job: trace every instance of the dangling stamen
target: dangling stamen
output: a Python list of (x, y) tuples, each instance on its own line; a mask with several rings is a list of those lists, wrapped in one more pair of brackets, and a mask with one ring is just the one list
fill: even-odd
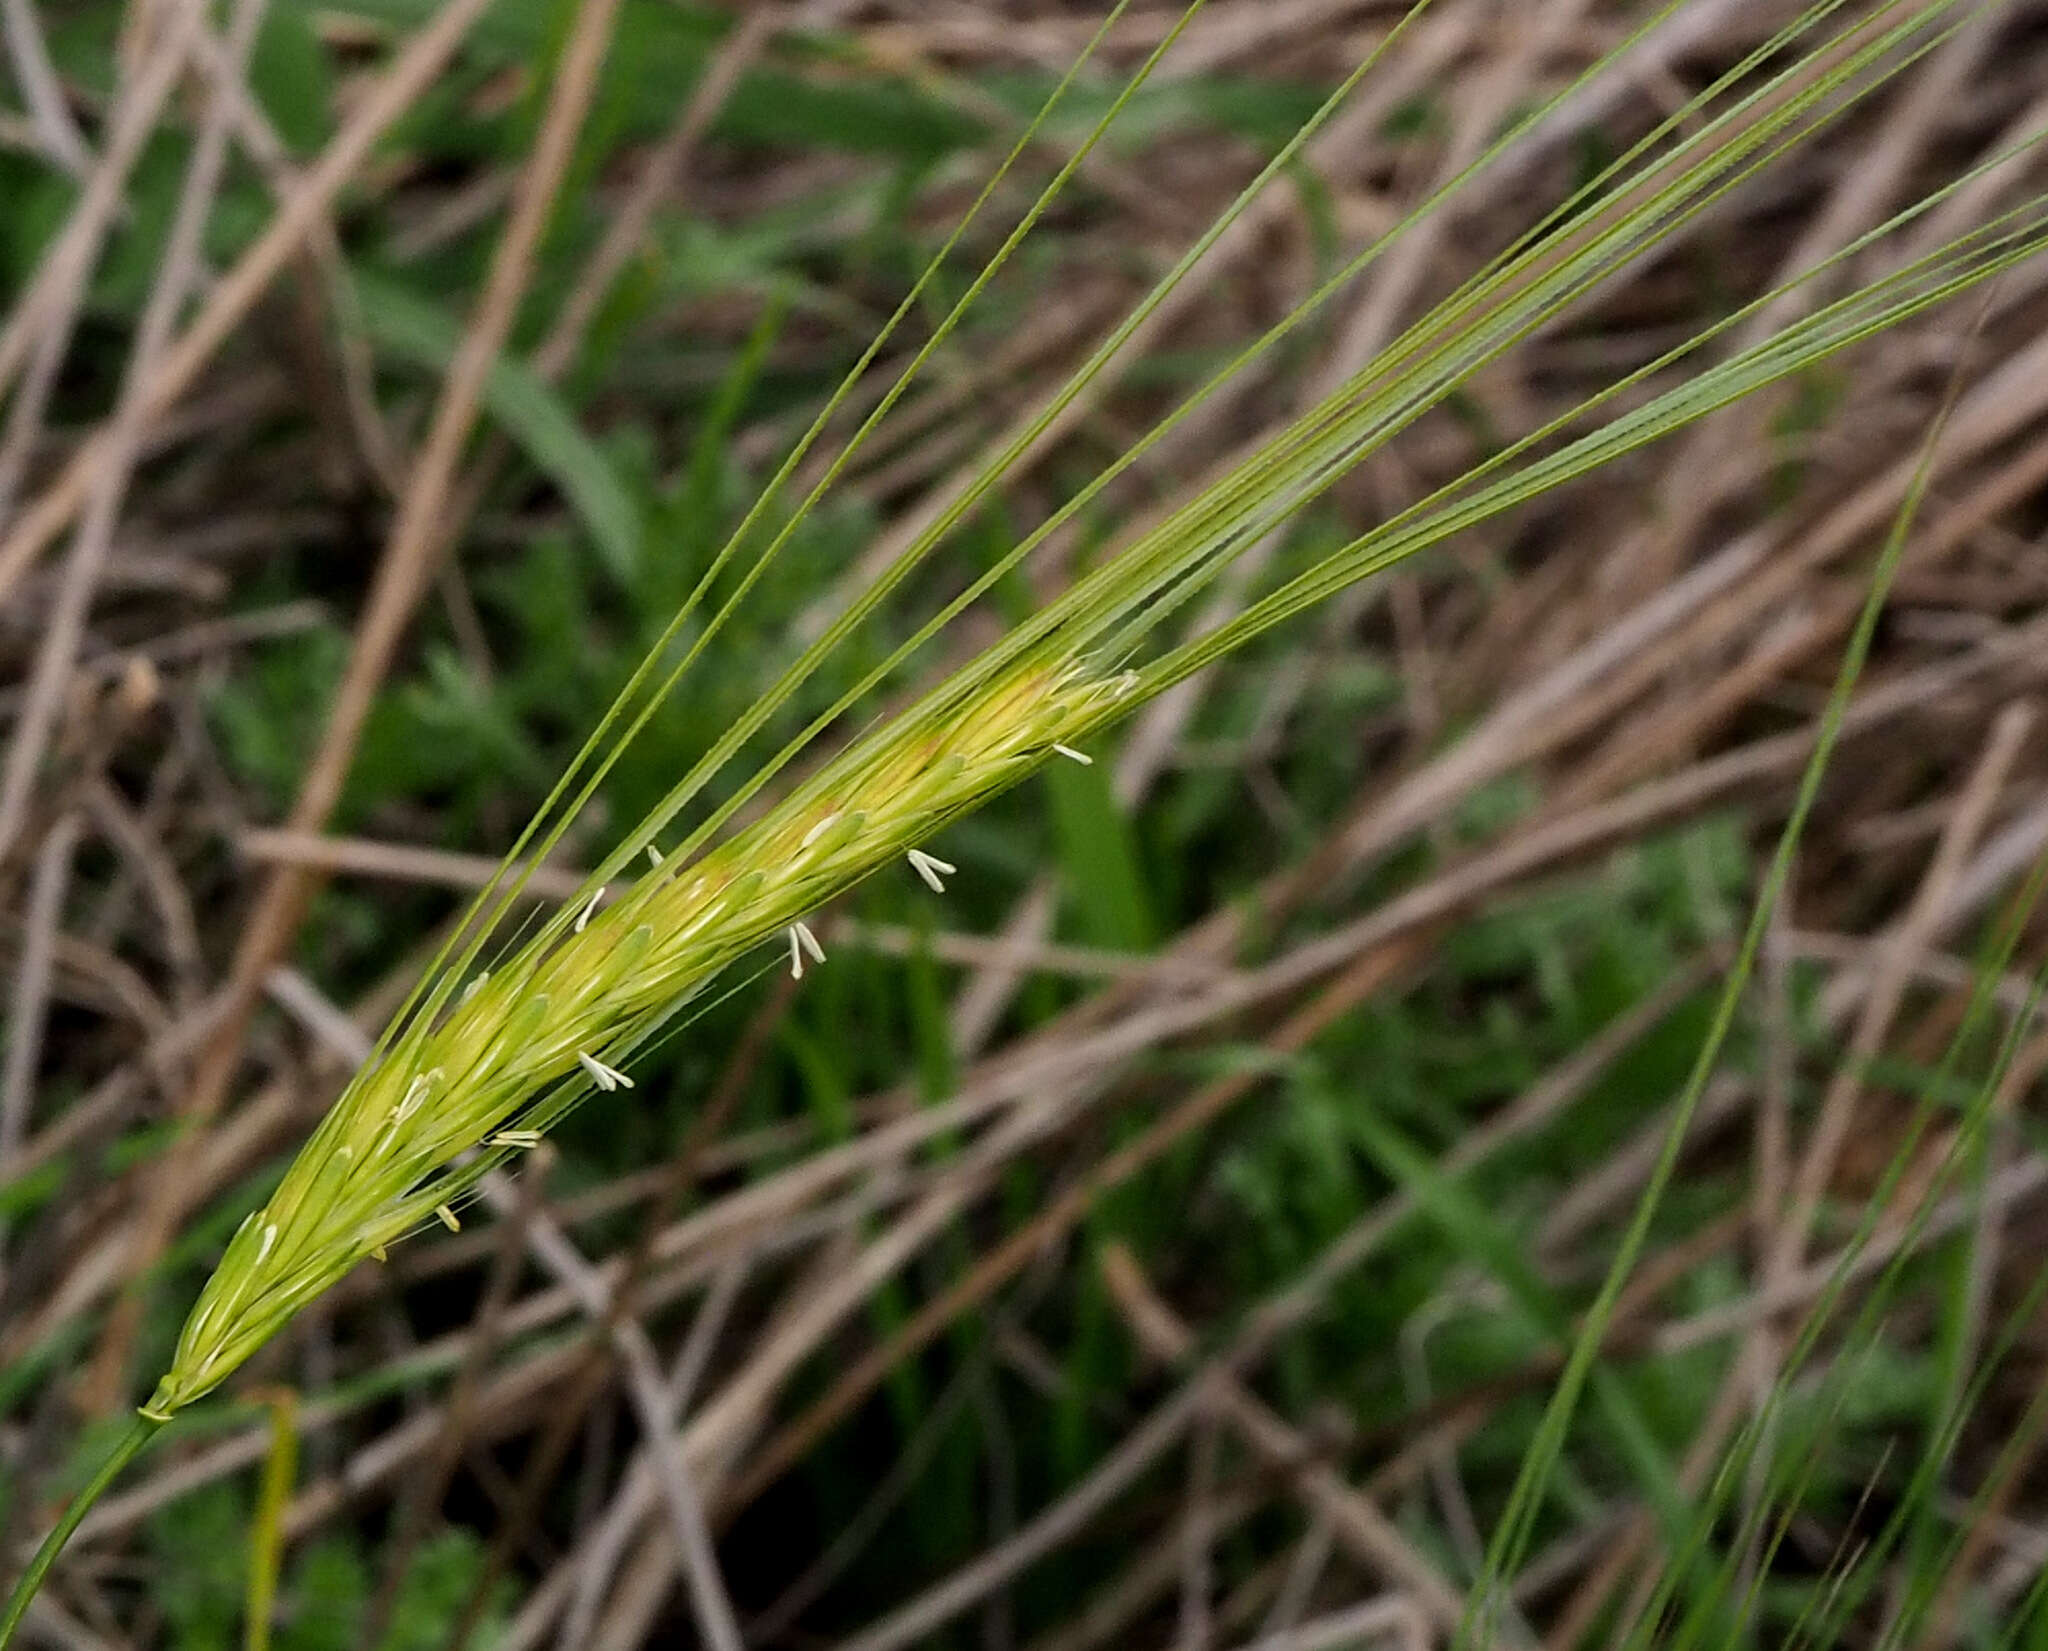
[(529, 1149), (536, 1148), (543, 1142), (540, 1131), (525, 1129), (500, 1130), (488, 1138), (486, 1144), (499, 1147)]
[(634, 1087), (634, 1082), (628, 1075), (596, 1059), (587, 1053), (578, 1052), (577, 1060), (596, 1087), (605, 1092)]
[(574, 922), (574, 932), (583, 932), (596, 909), (605, 891), (601, 884), (592, 894)]
[(650, 843), (645, 846), (644, 851), (652, 867), (659, 868), (663, 863), (663, 854), (654, 844)]
[(1062, 743), (1055, 742), (1051, 747), (1052, 752), (1084, 766), (1092, 766), (1094, 759), (1089, 755)]
[(825, 954), (816, 936), (804, 921), (799, 920), (790, 925), (791, 978), (799, 980), (803, 977), (806, 953), (813, 962), (820, 963), (825, 962)]
[(907, 857), (911, 867), (934, 892), (942, 894), (946, 891), (940, 874), (952, 875), (958, 872), (957, 866), (914, 848), (908, 851)]
[(451, 1233), (461, 1231), (461, 1224), (453, 1210), (448, 1205), (444, 1204), (436, 1208), (435, 1213), (439, 1220)]

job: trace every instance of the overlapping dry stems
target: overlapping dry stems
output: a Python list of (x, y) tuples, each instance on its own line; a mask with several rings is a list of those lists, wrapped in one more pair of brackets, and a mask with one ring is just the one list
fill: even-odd
[[(1912, 353), (1876, 354), (1848, 391), (1851, 422), (1872, 435), (1850, 465), (1841, 452), (1816, 451), (1823, 498), (1839, 505), (1731, 542), (1720, 528), (1728, 513), (1744, 509), (1769, 456), (1742, 455), (1709, 478), (1692, 466), (1663, 469), (1669, 505), (1652, 530), (1613, 541), (1662, 551), (1654, 574), (1639, 562), (1640, 584), (1614, 583), (1591, 523), (1635, 519), (1623, 487), (1539, 524), (1558, 528), (1556, 545), (1540, 559), (1504, 558), (1485, 583), (1456, 575), (1420, 587), (1414, 634), (1447, 698), (1452, 726), (1470, 709), (1479, 719), (1445, 755), (1425, 753), (1406, 735), (1367, 768), (1349, 826), (1337, 828), (1305, 873), (1275, 879), (1261, 897), (1192, 932), (1148, 970), (1117, 959), (1111, 991), (964, 1077), (958, 1097), (926, 1118), (893, 1116), (901, 1096), (877, 1096), (858, 1113), (871, 1127), (854, 1143), (817, 1154), (667, 1227), (650, 1263), (650, 1289), (635, 1296), (631, 1312), (659, 1336), (655, 1313), (716, 1276), (725, 1243), (776, 1229), (776, 1257), (805, 1254), (825, 1236), (859, 1231), (862, 1221), (894, 1222), (939, 1184), (951, 1209), (973, 1208), (997, 1168), (1024, 1155), (1051, 1158), (1086, 1183), (1103, 1150), (1084, 1132), (1018, 1128), (973, 1164), (977, 1180), (955, 1180), (928, 1160), (925, 1145), (952, 1129), (979, 1130), (1052, 1093), (1078, 1098), (1070, 1117), (1083, 1119), (1133, 1095), (1118, 1076), (1129, 1055), (1173, 1040), (1203, 1044), (1242, 1036), (1247, 1011), (1287, 1005), (1362, 953), (1428, 930), (1427, 923), (1548, 880), (1559, 866), (1715, 807), (1777, 795), (1804, 747), (1787, 728), (1817, 660), (1838, 636), (1853, 605), (1834, 585), (1834, 569), (1860, 549), (1896, 498), (1900, 473), (1870, 477), (1870, 454), (1898, 455), (1896, 411), (1924, 403), (1925, 362), (1943, 359), (1944, 335), (1930, 331)], [(295, 1301), (335, 1255), (359, 1256), (369, 1234), (434, 1219), (432, 1195), (458, 1196), (483, 1160), (517, 1152), (548, 1120), (514, 1095), (568, 1098), (593, 1088), (593, 1073), (627, 1072), (635, 1026), (659, 1036), (661, 1008), (607, 971), (653, 958), (667, 987), (687, 999), (698, 968), (712, 960), (708, 937), (730, 919), (735, 946), (764, 948), (778, 970), (792, 940), (797, 961), (815, 964), (794, 924), (807, 922), (825, 952), (836, 950), (832, 929), (810, 920), (822, 882), (782, 891), (768, 868), (795, 864), (800, 885), (815, 854), (835, 854), (845, 815), (854, 796), (803, 793), (768, 817), (776, 834), (751, 827), (709, 854), (670, 864), (608, 892), (578, 929), (590, 893), (579, 894), (558, 917), (547, 943), (528, 962), (498, 967), (468, 1004), (442, 1001), (388, 1049), (343, 1104), (350, 1122), (319, 1138), (375, 1152), (401, 1111), (425, 1152), (389, 1152), (375, 1177), (348, 1189), (324, 1183), (306, 1159), (266, 1214), (238, 1239), (201, 1336), (180, 1356), (181, 1382), (168, 1397), (181, 1404), (240, 1357), (253, 1323)], [(2048, 472), (2048, 447), (2038, 437), (2043, 405), (2038, 329), (2030, 320), (2035, 277), (2028, 274), (1999, 324), (2003, 367), (1976, 380), (1951, 429), (1956, 478), (1936, 501), (1908, 569), (1910, 603), (1957, 626), (1948, 644), (1923, 644), (1906, 629), (1890, 642), (1903, 673), (1872, 688), (1858, 773), (1874, 775), (1870, 793), (1830, 800), (1834, 818), (1882, 817), (1906, 748), (1968, 752), (2001, 706), (2039, 681), (2040, 632), (2030, 620), (2040, 596), (2020, 557), (2005, 558), (1998, 527)], [(501, 1439), (534, 1425), (581, 1367), (554, 1347), (520, 1339), (588, 1310), (572, 1289), (546, 1283), (507, 1303), (502, 1342), (436, 1344), (434, 1370), (449, 1369), (461, 1346), (482, 1347), (476, 1402), (461, 1412), (430, 1407), (379, 1437), (369, 1433), (361, 1409), (315, 1405), (306, 1426), (321, 1437), (349, 1437), (354, 1453), (306, 1494), (291, 1525), (297, 1531), (331, 1520), (369, 1487), (392, 1482), (451, 1426), (470, 1439)], [(1534, 776), (1557, 812), (1512, 827), (1500, 844), (1444, 871), (1323, 943), (1312, 937), (1265, 969), (1250, 956), (1217, 962), (1238, 946), (1263, 948), (1266, 932), (1251, 914), (1315, 912), (1340, 924), (1351, 916), (1360, 874), (1421, 833), (1444, 833), (1463, 802), (1491, 781), (1517, 772)], [(599, 1565), (582, 1544), (532, 1594), (513, 1643), (531, 1645), (591, 1577), (626, 1576), (604, 1627), (617, 1640), (643, 1630), (678, 1568), (664, 1521), (666, 1502), (651, 1453), (646, 1471), (624, 1476)], [(1147, 1419), (1130, 1435), (1134, 1453), (1114, 1456), (1112, 1477), (1028, 1532), (1028, 1541), (964, 1575), (947, 1597), (962, 1606), (984, 1600), (1015, 1565), (1094, 1535), (1084, 1516), (1105, 1508), (1184, 1435)], [(44, 1292), (44, 1307), (20, 1319), (15, 1337), (77, 1322), (121, 1275), (117, 1262), (134, 1218), (132, 1204), (118, 1204), (98, 1241), (50, 1264), (40, 1222), (27, 1223), (36, 1246), (23, 1277)], [(774, 1425), (779, 1380), (748, 1375), (766, 1340), (750, 1314), (740, 1314), (721, 1353), (711, 1403), (735, 1380), (750, 1394), (751, 1408), (714, 1452), (694, 1458), (707, 1497), (729, 1498), (734, 1482), (720, 1466)], [(233, 1144), (220, 1132), (191, 1160), (188, 1196), (195, 1205), (301, 1128), (305, 1113), (275, 1084), (243, 1119)], [(1865, 1002), (1880, 960), (1866, 945), (1828, 928), (1863, 924), (1863, 914), (1824, 905), (1800, 912), (1802, 955), (1821, 959), (1838, 984), (1832, 1004)], [(1502, 61), (1514, 43), (1491, 34), (1473, 8), (1445, 6), (1451, 26), (1426, 38), (1398, 66), (1402, 85), (1426, 85), (1454, 55), (1462, 72)], [(1664, 1327), (1670, 1347), (1689, 1347), (1766, 1322), (1790, 1302), (1818, 1293), (1827, 1269), (1814, 1266), (1777, 1293), (1759, 1291), (1714, 1314), (1668, 1320)], [(1359, 130), (1355, 155), (1331, 144), (1314, 161), (1347, 212), (1382, 211), (1396, 192), (1375, 169), (1385, 152), (1373, 130)], [(1376, 1214), (1365, 1237), (1346, 1235), (1285, 1313), (1254, 1317), (1261, 1330), (1226, 1352), (1227, 1363), (1247, 1376), (1277, 1331), (1306, 1321), (1322, 1288), (1385, 1231)], [(121, 1531), (183, 1487), (230, 1473), (251, 1459), (248, 1446), (217, 1448), (163, 1473), (133, 1499), (109, 1504), (88, 1533)], [(892, 864), (903, 878), (949, 882), (948, 860), (968, 861), (905, 818), (902, 832), (878, 834), (871, 865)], [(1555, 394), (1554, 382), (1513, 368), (1475, 388), (1478, 400), (1510, 430)], [(1907, 193), (1926, 169), (1928, 90), (1885, 145), (1887, 177)], [(1676, 13), (1671, 32), (1687, 42), (1675, 58), (1683, 70), (1719, 50), (1732, 8), (1693, 4)], [(862, 1338), (857, 1317), (819, 1313), (802, 1335), (774, 1347), (773, 1365), (784, 1372), (820, 1348)], [(1831, 155), (1802, 175), (1816, 191), (1841, 188), (1836, 227), (1868, 210), (1869, 175)], [(29, 1119), (21, 1163), (47, 1163), (95, 1127), (64, 1115)], [(948, 1296), (918, 1321), (918, 1339), (929, 1339), (959, 1314), (991, 1301), (1006, 1274), (999, 1267), (980, 1288)], [(498, 1036), (540, 995), (572, 1036), (557, 1040), (538, 1031), (518, 1047)], [(1298, 205), (1283, 200), (1230, 250), (1247, 260), (1290, 232)], [(907, 1340), (864, 1360), (858, 1350), (837, 1358), (833, 1374), (858, 1373), (847, 1406), (903, 1353)], [(1881, 915), (1903, 897), (1870, 868), (1897, 868), (1895, 845), (1864, 855), (1869, 909)], [(2008, 1218), (2039, 1197), (2038, 1182), (2018, 1174), (1993, 1183), (1991, 1208)], [(1155, 336), (1171, 340), (1186, 317), (1207, 315), (1228, 283), (1201, 281)], [(1017, 50), (1017, 41), (933, 25), (928, 38), (962, 52)], [(1210, 1510), (1284, 1499), (1292, 1491), (1225, 1480)], [(1967, 966), (1912, 959), (1913, 978), (1948, 993), (1967, 980)], [(1332, 1574), (1303, 1616), (1309, 1626), (1345, 1622), (1331, 1591), (1359, 1580)], [(1566, 1543), (1544, 1586), (1598, 1569), (1600, 1543), (1573, 1554)], [(905, 1228), (890, 1265), (902, 1270), (948, 1222)], [(1242, 31), (1258, 39), (1260, 8), (1229, 8), (1228, 31), (1219, 5), (1218, 52)], [(1753, 220), (1740, 202), (1725, 220), (1731, 231), (1769, 245), (1768, 210)], [(989, 961), (1078, 968), (1086, 958), (1049, 951), (999, 954)], [(1190, 427), (1188, 461), (1215, 453), (1228, 431)], [(1992, 890), (2012, 869), (1986, 850), (1970, 876)], [(1198, 758), (1164, 736), (1150, 766), (1173, 767)], [(19, 540), (0, 554), (0, 584), (23, 565)], [(1937, 124), (1944, 143), (1976, 117), (1951, 111)], [(751, 1287), (770, 1297), (789, 1288), (771, 1266)], [(451, 1074), (488, 1077), (471, 1101), (458, 1095)], [(58, 947), (50, 989), (63, 991), (69, 952)], [(489, 1142), (478, 1161), (458, 1164), (462, 1141)], [(468, 1233), (445, 1249), (447, 1258), (479, 1253)], [(616, 1264), (594, 1252), (593, 1271), (604, 1281), (617, 1277)], [(984, 957), (965, 936), (940, 956)], [(366, 1276), (341, 1293), (357, 1303), (375, 1288)], [(1655, 315), (1662, 288), (1645, 278), (1643, 304)], [(121, 1106), (95, 1100), (93, 1118), (119, 1117)], [(1452, 237), (1437, 255), (1454, 267), (1462, 250)], [(1609, 1509), (1604, 1532), (1624, 1528), (1626, 1510)], [(1773, 631), (1766, 622), (1782, 609), (1799, 621)], [(424, 1276), (398, 1253), (397, 1279)], [(572, 1626), (592, 1631), (597, 1608), (591, 1604)], [(744, 843), (755, 860), (748, 865), (724, 858)], [(439, 1070), (441, 1078), (416, 1091), (410, 1079)], [(209, 947), (216, 939), (208, 903), (201, 903)], [(1667, 582), (1673, 571), (1702, 563), (1694, 577)], [(412, 868), (392, 862), (376, 874), (412, 875)], [(1381, 484), (1397, 496), (1409, 479), (1403, 474)], [(986, 1011), (972, 1023), (993, 1031), (999, 1017)], [(604, 1104), (638, 1103), (639, 1094), (615, 1093)], [(1645, 792), (1617, 803), (1624, 789), (1648, 780)], [(1180, 1427), (1195, 1411), (1165, 1406)], [(683, 934), (722, 898), (706, 926)], [(147, 1093), (145, 1080), (128, 1082), (125, 1094)], [(1133, 1641), (1153, 1631), (1142, 1621), (1129, 1631)], [(853, 830), (858, 839), (875, 827), (866, 817)], [(723, 878), (690, 892), (694, 877)], [(400, 1080), (417, 1055), (429, 1063)], [(1209, 1619), (1212, 1630), (1229, 1619), (1218, 1609)], [(1483, 1395), (1471, 1413), (1489, 1412)], [(264, 1227), (279, 1231), (265, 1247)]]

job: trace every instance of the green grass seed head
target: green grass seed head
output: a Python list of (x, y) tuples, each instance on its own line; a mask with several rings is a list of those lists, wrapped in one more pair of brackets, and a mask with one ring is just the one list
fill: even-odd
[(303, 1307), (363, 1260), (436, 1217), (444, 1222), (485, 1167), (526, 1146), (577, 1097), (633, 1087), (621, 1064), (649, 1031), (720, 970), (760, 944), (786, 934), (796, 975), (825, 956), (804, 918), (823, 902), (885, 863), (903, 864), (937, 891), (958, 868), (919, 847), (938, 827), (1011, 784), (1050, 755), (1065, 754), (1131, 692), (1133, 676), (1101, 677), (1074, 665), (1025, 664), (965, 694), (943, 691), (847, 750), (760, 820), (691, 863), (650, 855), (647, 873), (610, 901), (603, 886), (586, 891), (516, 954), (399, 1035), (343, 1092), (265, 1205), (239, 1228), (181, 1331), (172, 1363), (143, 1411), (163, 1419), (212, 1390)]

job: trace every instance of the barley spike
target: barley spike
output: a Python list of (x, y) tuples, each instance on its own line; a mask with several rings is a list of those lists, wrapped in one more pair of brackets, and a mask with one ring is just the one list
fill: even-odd
[(361, 1261), (432, 1220), (453, 1226), (455, 1206), (484, 1170), (507, 1153), (536, 1146), (549, 1126), (592, 1092), (611, 1095), (634, 1087), (621, 1064), (715, 976), (750, 950), (786, 932), (794, 975), (826, 956), (805, 915), (886, 862), (901, 856), (935, 889), (957, 868), (913, 846), (1103, 723), (1137, 678), (1104, 678), (1079, 666), (1027, 663), (880, 728), (821, 769), (757, 822), (697, 856), (647, 854), (648, 870), (632, 885), (600, 882), (517, 952), (454, 990), (430, 993), (425, 1007), (358, 1073), (294, 1161), (266, 1206), (236, 1233), (182, 1330), (171, 1366), (150, 1398), (147, 1415), (166, 1418), (218, 1385), (296, 1313)]

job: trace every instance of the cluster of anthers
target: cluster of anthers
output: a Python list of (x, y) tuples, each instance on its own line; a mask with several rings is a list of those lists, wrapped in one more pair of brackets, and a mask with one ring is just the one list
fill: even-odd
[(858, 742), (760, 820), (687, 866), (647, 847), (648, 872), (616, 896), (600, 885), (494, 972), (476, 975), (445, 1007), (407, 1027), (343, 1092), (265, 1206), (242, 1223), (182, 1330), (173, 1362), (144, 1411), (162, 1419), (213, 1388), (297, 1312), (365, 1257), (382, 1259), (389, 1244), (427, 1220), (458, 1227), (455, 1205), (493, 1161), (539, 1144), (545, 1129), (585, 1095), (634, 1087), (623, 1066), (710, 978), (763, 941), (786, 934), (791, 975), (799, 979), (826, 956), (807, 914), (878, 866), (898, 857), (935, 893), (959, 869), (921, 846), (939, 826), (1011, 784), (1049, 756), (1090, 763), (1075, 743), (1137, 685), (1131, 673), (1104, 678), (1074, 666), (1023, 668), (934, 716), (911, 717)]
[[(802, 980), (807, 963), (823, 963), (827, 958), (816, 935), (805, 920), (797, 919), (788, 928), (790, 972), (793, 979)], [(910, 868), (934, 893), (943, 895), (947, 890), (942, 878), (958, 874), (959, 867), (917, 847), (911, 847), (904, 852)], [(1054, 742), (1047, 748), (1053, 753), (1084, 766), (1091, 766), (1094, 759), (1076, 748), (1061, 742)], [(812, 829), (821, 829), (828, 821)]]

